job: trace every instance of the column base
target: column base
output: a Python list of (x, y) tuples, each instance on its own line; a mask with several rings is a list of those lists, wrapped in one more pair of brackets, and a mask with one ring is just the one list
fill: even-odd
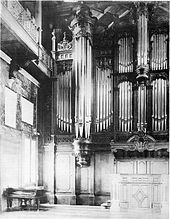
[(47, 199), (49, 203), (50, 204), (54, 204), (54, 193), (48, 192), (47, 194), (46, 192)]
[(76, 204), (81, 205), (86, 205), (93, 206), (95, 202), (95, 196), (94, 195), (84, 194), (80, 194), (76, 196)]
[(56, 194), (55, 197), (55, 204), (59, 204), (70, 205), (76, 205), (76, 196), (75, 195), (67, 194)]

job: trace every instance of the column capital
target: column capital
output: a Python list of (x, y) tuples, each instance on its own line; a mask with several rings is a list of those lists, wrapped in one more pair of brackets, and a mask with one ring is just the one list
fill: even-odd
[(90, 38), (91, 40), (92, 36), (94, 23), (95, 23), (96, 19), (95, 17), (92, 17), (92, 14), (89, 7), (83, 3), (82, 2), (79, 6), (74, 9), (75, 13), (75, 16), (70, 25), (70, 30), (71, 30), (73, 34), (73, 38), (86, 37)]
[(137, 19), (139, 19), (139, 16), (145, 15), (143, 16), (148, 17), (148, 3), (146, 2), (135, 2), (134, 5), (135, 3)]

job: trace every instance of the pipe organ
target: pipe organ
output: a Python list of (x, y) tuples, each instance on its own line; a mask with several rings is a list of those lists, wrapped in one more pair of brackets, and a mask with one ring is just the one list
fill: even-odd
[(138, 23), (138, 35), (137, 54), (137, 67), (136, 71), (138, 75), (137, 76), (136, 78), (138, 82), (138, 120), (137, 127), (138, 131), (142, 131), (146, 132), (146, 124), (147, 126), (146, 119), (146, 81), (148, 78), (148, 74), (147, 74), (149, 69), (148, 66), (148, 11), (147, 4), (143, 3), (138, 3), (137, 7), (138, 17), (137, 21)]
[(111, 59), (109, 58), (103, 57), (105, 58), (100, 58), (96, 67), (96, 120), (95, 131), (98, 132), (108, 129), (111, 124), (112, 111), (111, 92), (111, 73), (112, 71), (110, 67), (111, 65)]
[(126, 81), (119, 83), (119, 131), (125, 132), (129, 132), (132, 131), (132, 118), (133, 120), (132, 111), (132, 82)]
[(75, 69), (75, 122), (76, 138), (81, 137), (89, 138), (90, 134), (91, 122), (91, 111), (92, 85), (92, 77), (91, 73), (92, 69), (92, 53), (91, 44), (90, 40), (85, 38), (86, 37), (82, 37), (75, 39), (74, 63)]
[(63, 73), (61, 73), (58, 75), (57, 86), (57, 108), (57, 124), (61, 131), (65, 131), (71, 133), (72, 131), (72, 127), (71, 108), (71, 71), (68, 70)]
[(152, 42), (151, 49), (151, 57), (150, 66), (152, 70), (160, 70), (167, 69), (167, 50), (168, 46), (167, 45), (167, 41), (168, 35), (166, 34), (161, 33), (159, 34), (153, 34), (151, 38), (151, 44)]
[(58, 71), (56, 83), (56, 89), (57, 87), (56, 94), (57, 95), (56, 102), (57, 109), (56, 116), (56, 120), (58, 128), (62, 131), (64, 131), (70, 133), (72, 132), (72, 88), (71, 90), (72, 84), (72, 42), (70, 42), (66, 39), (66, 35), (64, 32), (64, 37), (62, 42), (58, 43)]
[(141, 83), (138, 88), (138, 125), (137, 123), (138, 130), (143, 130), (143, 127), (146, 127), (147, 123), (146, 122), (146, 85), (145, 87), (144, 83)]
[[(147, 132), (147, 123), (151, 121), (150, 127), (152, 127), (152, 131), (167, 131), (167, 93), (168, 86), (167, 77), (162, 77), (160, 71), (158, 76), (153, 76), (157, 70), (162, 70), (166, 71), (168, 67), (168, 34), (162, 31), (149, 33), (148, 24), (148, 13), (147, 4), (143, 3), (136, 3), (137, 11), (137, 30), (136, 28), (137, 35), (133, 34), (129, 31), (121, 32), (114, 38), (110, 38), (113, 44), (115, 38), (116, 44), (110, 48), (111, 43), (105, 46), (105, 42), (93, 51), (93, 42), (92, 37), (94, 23), (95, 19), (91, 16), (89, 8), (81, 5), (77, 10), (75, 17), (71, 23), (70, 28), (73, 40), (69, 43), (66, 39), (65, 34), (63, 41), (58, 44), (58, 63), (62, 62), (63, 67), (61, 71), (58, 67), (57, 84), (57, 125), (61, 131), (69, 133), (74, 133), (76, 138), (85, 139), (89, 139), (93, 129), (95, 133), (101, 132), (105, 130), (109, 131), (112, 126), (117, 127), (113, 129), (117, 132), (126, 134), (134, 130)], [(150, 41), (150, 48), (149, 45), (149, 35), (151, 36)], [(148, 108), (150, 108), (150, 114), (148, 115)], [(113, 117), (116, 124), (112, 123)], [(69, 62), (71, 67), (67, 68)], [(95, 53), (95, 58), (91, 55)], [(135, 67), (135, 59), (137, 63)], [(150, 63), (150, 70), (148, 64), (148, 63)], [(137, 53), (134, 52), (137, 48)]]
[(167, 127), (167, 82), (165, 79), (159, 78), (152, 81), (152, 83), (153, 88), (152, 89), (152, 130), (155, 131), (166, 131)]
[(119, 73), (122, 73), (133, 72), (133, 46), (134, 42), (133, 37), (127, 36), (120, 38), (118, 42), (119, 50)]
[[(92, 118), (92, 36), (93, 26), (95, 19), (91, 17), (90, 9), (82, 4), (78, 9), (75, 17), (71, 23), (70, 27), (72, 31), (73, 35), (73, 40), (74, 48), (73, 55), (74, 53), (73, 67), (75, 82), (75, 130), (76, 138), (84, 138), (89, 139), (90, 135)], [(82, 16), (84, 17), (84, 21), (82, 21)]]
[[(98, 12), (97, 21), (92, 16), (94, 13), (85, 2), (75, 4), (73, 10), (74, 17), (70, 24), (68, 32), (70, 43), (65, 38), (58, 44), (57, 51), (57, 63), (56, 78), (53, 78), (54, 88), (54, 100), (56, 116), (55, 143), (56, 167), (60, 166), (59, 162), (65, 162), (68, 172), (72, 171), (71, 175), (66, 173), (66, 177), (63, 181), (67, 181), (65, 187), (60, 189), (56, 185), (56, 200), (60, 200), (62, 195), (65, 204), (68, 198), (68, 203), (85, 204), (97, 204), (107, 198), (108, 190), (101, 192), (105, 185), (102, 184), (101, 179), (105, 178), (114, 172), (114, 176), (112, 182), (115, 182), (115, 177), (121, 175), (129, 176), (130, 172), (134, 179), (139, 175), (161, 175), (158, 160), (162, 158), (163, 163), (168, 156), (168, 103), (168, 34), (166, 31), (167, 26), (159, 26), (159, 30), (152, 22), (154, 11), (150, 14), (153, 4), (149, 2), (139, 2), (139, 1), (130, 5), (123, 18), (119, 16), (109, 16), (115, 9), (115, 3), (103, 13)], [(120, 200), (119, 205), (122, 208), (130, 209), (131, 199), (134, 195), (130, 189), (128, 192), (129, 200)], [(107, 29), (101, 25), (99, 29), (95, 23), (100, 23), (108, 17), (113, 20), (113, 26)], [(110, 168), (109, 174), (103, 174), (108, 167)], [(117, 197), (115, 203), (114, 207), (119, 204)], [(152, 197), (149, 206), (153, 206)], [(106, 179), (106, 188), (108, 188), (108, 183)], [(103, 172), (99, 169), (104, 167)], [(141, 183), (139, 179), (139, 188)], [(114, 184), (118, 186), (119, 182)], [(126, 182), (129, 183), (128, 177)], [(121, 26), (123, 22), (125, 26)]]
[(147, 5), (144, 3), (138, 3), (137, 9), (138, 15), (138, 37), (137, 54), (137, 65), (141, 67), (145, 67), (146, 68), (148, 60), (148, 12)]

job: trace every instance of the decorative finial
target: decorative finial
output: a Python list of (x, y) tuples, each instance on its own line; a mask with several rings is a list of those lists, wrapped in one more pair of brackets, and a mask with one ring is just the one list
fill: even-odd
[(63, 41), (64, 43), (66, 40), (66, 32), (62, 33), (64, 34)]

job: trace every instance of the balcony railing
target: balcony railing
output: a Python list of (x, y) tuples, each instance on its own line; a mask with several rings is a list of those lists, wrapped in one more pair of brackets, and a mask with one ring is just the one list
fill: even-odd
[[(7, 8), (7, 9), (15, 19), (24, 29), (34, 41), (36, 43), (39, 45), (39, 34), (41, 34), (41, 29), (40, 31), (36, 24), (35, 19), (31, 14), (29, 10), (25, 10), (18, 0), (1, 0), (1, 2), (3, 5), (3, 6)], [(39, 60), (49, 69), (51, 70), (52, 68), (52, 58), (48, 55), (46, 50), (41, 46), (39, 46), (38, 51)]]

